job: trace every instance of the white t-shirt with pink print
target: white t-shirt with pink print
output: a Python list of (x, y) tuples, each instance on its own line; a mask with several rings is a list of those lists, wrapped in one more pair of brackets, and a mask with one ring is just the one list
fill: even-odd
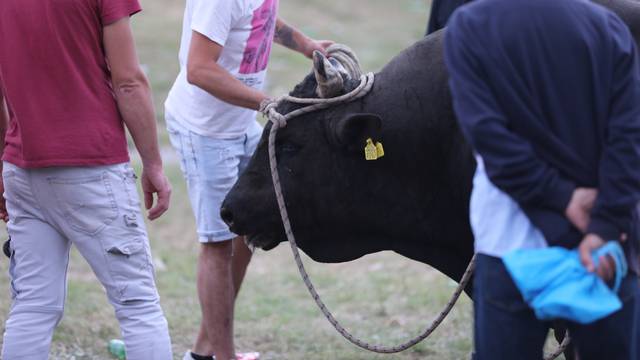
[(165, 103), (166, 110), (183, 126), (200, 135), (218, 138), (235, 138), (243, 135), (248, 127), (255, 119), (255, 111), (239, 107), (223, 102), (205, 91), (187, 82), (187, 63), (192, 31), (196, 31), (224, 47), (218, 61), (219, 65), (245, 84), (256, 89), (262, 89), (265, 79), (267, 65), (273, 42), (278, 5), (278, 0), (187, 0), (185, 12), (179, 57), (180, 71)]

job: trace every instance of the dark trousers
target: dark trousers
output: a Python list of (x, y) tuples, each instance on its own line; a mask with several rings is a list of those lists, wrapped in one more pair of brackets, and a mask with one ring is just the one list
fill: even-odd
[[(543, 358), (543, 348), (551, 323), (538, 320), (525, 302), (500, 259), (484, 255), (478, 255), (474, 280), (474, 313), (475, 321), (474, 332), (476, 360), (503, 360), (525, 359), (539, 360)], [(566, 324), (581, 360), (637, 360), (636, 351), (638, 337), (635, 331), (636, 316), (640, 316), (640, 311), (636, 312), (636, 297), (639, 292), (637, 276), (630, 274), (623, 280), (619, 294), (623, 304), (623, 308), (605, 319), (586, 325), (569, 322)]]

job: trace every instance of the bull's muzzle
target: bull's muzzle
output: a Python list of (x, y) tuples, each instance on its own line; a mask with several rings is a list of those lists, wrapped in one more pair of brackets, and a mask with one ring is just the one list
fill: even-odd
[(234, 216), (232, 211), (228, 208), (223, 206), (220, 211), (220, 215), (222, 220), (228, 225), (231, 230), (232, 231), (233, 231), (234, 223)]

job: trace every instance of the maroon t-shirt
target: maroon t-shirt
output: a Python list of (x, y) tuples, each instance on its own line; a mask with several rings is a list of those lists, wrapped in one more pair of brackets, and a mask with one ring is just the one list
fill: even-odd
[(2, 159), (21, 167), (34, 168), (57, 166), (86, 166), (122, 163), (129, 160), (123, 122), (118, 110), (111, 83), (110, 71), (106, 61), (103, 45), (103, 27), (142, 10), (137, 0), (0, 0), (0, 73), (10, 110), (10, 123), (5, 139), (5, 149)]

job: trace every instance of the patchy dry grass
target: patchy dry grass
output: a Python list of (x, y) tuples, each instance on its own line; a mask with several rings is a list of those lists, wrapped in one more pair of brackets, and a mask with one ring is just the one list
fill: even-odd
[[(237, 305), (236, 333), (238, 349), (261, 351), (264, 359), (322, 360), (334, 359), (467, 359), (471, 348), (471, 303), (464, 295), (452, 313), (429, 340), (402, 354), (382, 356), (359, 350), (339, 337), (316, 308), (299, 277), (288, 248), (285, 244), (268, 253), (259, 252), (255, 255)], [(454, 288), (453, 283), (429, 267), (390, 253), (380, 253), (348, 264), (322, 265), (306, 260), (311, 274), (328, 305), (347, 328), (368, 340), (387, 344), (396, 343), (416, 334), (441, 310)], [(316, 38), (329, 38), (350, 45), (359, 55), (366, 70), (377, 70), (402, 49), (421, 37), (426, 23), (428, 4), (423, 0), (281, 0), (281, 13), (286, 20)], [(200, 318), (195, 286), (195, 261), (198, 249), (195, 239), (194, 224), (182, 179), (176, 166), (170, 165), (168, 170), (174, 189), (172, 208), (163, 218), (148, 226), (158, 273), (158, 282), (164, 308), (170, 324), (176, 360), (191, 346)], [(84, 261), (74, 251), (69, 272), (69, 292), (65, 316), (54, 336), (52, 359), (107, 359), (106, 342), (119, 336), (117, 324), (102, 289)], [(143, 0), (144, 13), (135, 17), (134, 24), (141, 58), (147, 69), (153, 86), (159, 122), (162, 123), (162, 104), (177, 72), (177, 53), (184, 0)], [(268, 91), (275, 96), (286, 92), (310, 70), (310, 62), (298, 55), (276, 47), (270, 69)], [(0, 294), (0, 331), (10, 306), (8, 294), (3, 290)], [(0, 261), (0, 290), (8, 288), (6, 258)]]

